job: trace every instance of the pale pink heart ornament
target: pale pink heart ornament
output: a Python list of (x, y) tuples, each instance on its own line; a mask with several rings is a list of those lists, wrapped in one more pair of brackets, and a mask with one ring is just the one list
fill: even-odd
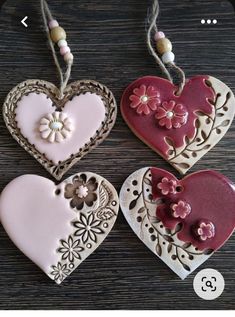
[(61, 99), (59, 90), (52, 84), (48, 82), (40, 80), (28, 80), (21, 83), (11, 90), (6, 99), (3, 106), (3, 114), (6, 125), (12, 135), (20, 145), (44, 166), (48, 172), (58, 180), (62, 177), (64, 173), (85, 155), (105, 139), (111, 130), (115, 122), (116, 116), (116, 103), (113, 95), (108, 88), (97, 82), (89, 80), (79, 81), (72, 83), (65, 88), (63, 98)]
[(116, 191), (112, 184), (102, 177), (96, 174), (88, 172), (78, 174), (74, 175), (57, 185), (48, 179), (34, 175), (24, 175), (15, 179), (6, 186), (1, 195), (0, 200), (0, 218), (3, 226), (11, 239), (20, 250), (37, 265), (54, 281), (59, 284), (69, 275), (100, 245), (109, 233), (113, 226), (117, 217), (119, 206), (118, 196)]

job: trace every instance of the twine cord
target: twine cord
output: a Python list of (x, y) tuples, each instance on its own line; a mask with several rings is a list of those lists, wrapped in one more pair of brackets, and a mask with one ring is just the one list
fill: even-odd
[(46, 1), (47, 0), (41, 0), (41, 9), (44, 26), (47, 36), (50, 48), (51, 49), (55, 65), (57, 69), (59, 75), (60, 83), (60, 93), (61, 97), (63, 97), (64, 91), (70, 78), (72, 66), (73, 62), (68, 62), (67, 65), (65, 73), (63, 75), (63, 71), (61, 67), (55, 50), (55, 46), (50, 36), (50, 30), (48, 26), (48, 22), (54, 20), (54, 19)]
[[(153, 0), (152, 8), (151, 9), (148, 15), (147, 24), (148, 22), (147, 39), (147, 45), (150, 53), (154, 58), (156, 62), (160, 68), (165, 77), (171, 82), (172, 82), (173, 84), (174, 80), (164, 63), (162, 61), (157, 52), (155, 47), (157, 42), (153, 40), (152, 36), (158, 32), (157, 20), (158, 18), (160, 9), (158, 0)], [(185, 78), (185, 74), (181, 68), (179, 67), (174, 63), (168, 63), (167, 65), (176, 75), (177, 76), (178, 88), (177, 94), (181, 93), (184, 87), (186, 79)]]

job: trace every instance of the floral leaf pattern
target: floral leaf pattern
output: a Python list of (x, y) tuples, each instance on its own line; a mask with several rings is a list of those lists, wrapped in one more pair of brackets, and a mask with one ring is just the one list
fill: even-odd
[(102, 220), (108, 220), (112, 218), (115, 214), (113, 210), (114, 209), (108, 208), (104, 208), (106, 209), (102, 209), (97, 212), (97, 217)]
[(73, 236), (70, 235), (67, 240), (61, 240), (61, 246), (58, 250), (58, 252), (62, 254), (62, 260), (66, 260), (67, 258), (70, 262), (74, 262), (75, 259), (81, 259), (80, 251), (81, 252), (85, 249), (78, 244), (80, 244), (80, 240), (74, 240)]
[(98, 176), (88, 172), (89, 173), (84, 173), (78, 174), (70, 178), (68, 182), (66, 181), (64, 188), (60, 193), (67, 201), (72, 213), (74, 213), (74, 220), (70, 223), (71, 227), (71, 231), (69, 235), (58, 240), (58, 246), (56, 250), (58, 257), (58, 263), (51, 265), (49, 275), (56, 283), (60, 284), (88, 255), (92, 253), (95, 249), (104, 239), (113, 225), (117, 215), (118, 209), (118, 200), (117, 193), (109, 186), (105, 180)]
[(53, 276), (55, 281), (58, 282), (62, 282), (65, 277), (67, 277), (70, 272), (71, 271), (67, 268), (67, 264), (62, 265), (59, 261), (57, 264), (58, 265), (53, 265), (51, 266), (52, 270), (50, 274)]
[[(234, 113), (232, 105), (234, 98), (228, 87), (218, 83), (216, 79), (210, 79), (216, 87), (215, 92), (215, 100), (208, 100), (212, 107), (213, 111), (210, 115), (198, 110), (194, 112), (197, 116), (195, 123), (195, 133), (193, 138), (185, 140), (185, 145), (178, 149), (171, 140), (171, 142), (164, 141), (169, 145), (168, 156), (168, 161), (178, 170), (184, 173), (189, 169), (207, 152), (219, 141), (226, 132), (232, 121)], [(213, 89), (211, 82), (207, 81), (205, 83)]]
[(113, 200), (113, 195), (112, 193), (106, 185), (102, 182), (99, 189), (100, 202), (99, 206), (95, 211), (96, 214), (98, 219), (104, 220), (108, 220), (112, 218), (112, 217), (116, 215), (114, 210), (113, 208), (109, 208), (108, 205), (110, 204), (111, 200), (114, 207), (115, 203)]
[(90, 240), (94, 242), (97, 242), (97, 235), (105, 232), (100, 228), (101, 221), (96, 219), (95, 218), (93, 213), (87, 216), (86, 215), (81, 213), (80, 217), (77, 221), (73, 222), (73, 225), (76, 229), (74, 235), (78, 237), (81, 237), (83, 243), (85, 243), (89, 241)]
[(89, 178), (88, 180), (86, 174), (81, 174), (80, 177), (76, 176), (72, 179), (72, 183), (68, 184), (65, 186), (65, 190), (64, 197), (67, 199), (71, 199), (70, 204), (71, 208), (75, 208), (78, 210), (82, 210), (84, 206), (85, 205), (89, 207), (93, 206), (94, 203), (97, 199), (97, 195), (96, 191), (97, 191), (98, 184), (95, 178), (93, 177)]

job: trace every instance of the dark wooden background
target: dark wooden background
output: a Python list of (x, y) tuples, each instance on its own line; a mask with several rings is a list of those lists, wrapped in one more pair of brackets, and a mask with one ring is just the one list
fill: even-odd
[[(192, 284), (196, 271), (182, 282), (170, 269), (149, 251), (133, 233), (120, 212), (116, 225), (111, 233), (99, 249), (77, 268), (75, 272), (60, 286), (56, 285), (14, 246), (0, 225), (0, 308), (5, 309), (210, 309), (235, 309), (235, 234), (227, 244), (200, 268), (217, 268), (224, 276), (226, 283), (226, 288), (221, 298), (210, 302), (199, 299), (193, 290)], [(66, 30), (75, 59), (72, 75), (72, 80), (88, 78), (100, 81), (106, 85), (114, 92), (118, 103), (125, 87), (136, 78), (146, 75), (161, 75), (145, 45), (145, 24), (146, 10), (152, 1), (122, 0), (53, 0), (49, 1), (52, 12)], [(209, 74), (222, 80), (235, 91), (235, 17), (232, 5), (228, 0), (161, 0), (160, 28), (168, 35), (173, 42), (178, 64), (183, 68), (188, 77), (198, 74)], [(39, 0), (8, 0), (3, 4), (0, 19), (0, 102), (2, 103), (9, 90), (18, 83), (28, 78), (38, 78), (57, 83), (57, 76), (42, 28)], [(70, 170), (66, 177), (77, 172), (89, 170), (100, 174), (108, 179), (119, 190), (124, 180), (134, 171), (145, 166), (159, 166), (173, 172), (172, 168), (134, 136), (124, 123), (119, 112), (116, 124), (107, 140)], [(32, 173), (51, 178), (45, 170), (13, 140), (5, 127), (1, 115), (0, 120), (0, 190), (15, 177), (27, 173)], [(235, 122), (224, 139), (198, 163), (192, 168), (192, 172), (202, 169), (215, 169), (223, 173), (235, 182)], [(219, 20), (217, 25), (200, 25), (201, 18)], [(27, 15), (29, 27), (26, 29), (20, 24), (20, 20)]]

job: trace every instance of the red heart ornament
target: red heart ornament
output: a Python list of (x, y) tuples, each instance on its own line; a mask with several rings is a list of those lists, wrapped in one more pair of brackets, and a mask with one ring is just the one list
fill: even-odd
[(217, 172), (208, 170), (206, 171), (201, 171), (191, 174), (180, 180), (170, 173), (164, 170), (157, 168), (150, 168), (146, 167), (139, 170), (130, 175), (123, 185), (120, 194), (120, 205), (125, 217), (132, 228), (139, 238), (145, 243), (147, 247), (166, 263), (173, 271), (183, 279), (209, 258), (215, 251), (222, 247), (232, 234), (235, 228), (235, 189), (234, 185), (228, 178)]
[(175, 168), (181, 173), (184, 174), (224, 136), (232, 122), (235, 111), (235, 99), (231, 90), (223, 83), (217, 79), (209, 76), (197, 76), (192, 78), (187, 81), (181, 94), (177, 96), (177, 87), (167, 80), (158, 77), (146, 76), (135, 81), (127, 87), (122, 97), (121, 104), (121, 110), (123, 117), (130, 128), (139, 138), (171, 164)]
[[(183, 227), (178, 234), (178, 238), (183, 241), (191, 243), (200, 250), (204, 250), (209, 249), (215, 251), (220, 248), (231, 235), (235, 227), (235, 195), (234, 186), (231, 181), (221, 174), (211, 170), (201, 171), (191, 174), (180, 180), (170, 173), (164, 170), (156, 168), (151, 168), (152, 180), (152, 192), (154, 201), (160, 199), (161, 203), (157, 208), (156, 215), (162, 222), (167, 229), (174, 229), (179, 222)], [(202, 240), (195, 230), (203, 221), (212, 223), (214, 228), (214, 235), (213, 237)], [(175, 216), (172, 207), (180, 201), (184, 202), (190, 209), (190, 213), (185, 215), (183, 210)], [(168, 187), (172, 183), (174, 189), (166, 194), (161, 188), (162, 180), (164, 189)], [(164, 185), (163, 179), (166, 181)]]

